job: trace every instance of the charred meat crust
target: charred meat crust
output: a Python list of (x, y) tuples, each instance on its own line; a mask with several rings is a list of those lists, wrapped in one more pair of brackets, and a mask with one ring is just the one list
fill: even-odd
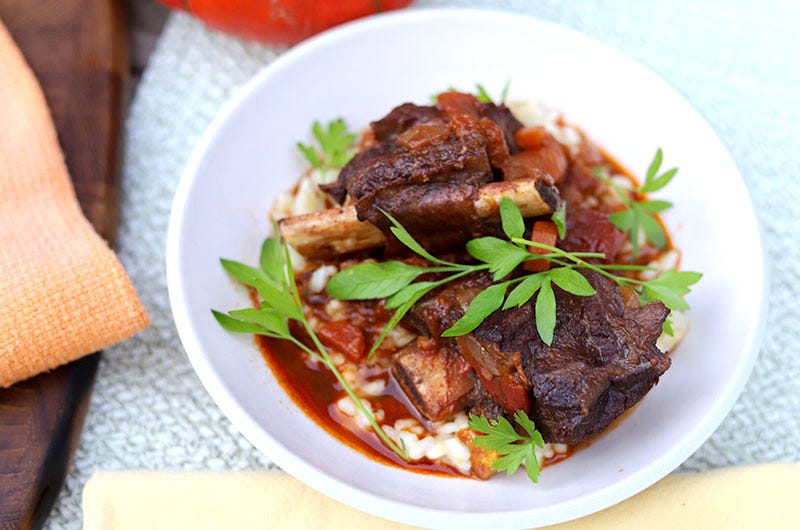
[[(370, 124), (377, 143), (360, 151), (340, 172), (336, 182), (321, 187), (341, 204), (347, 195), (353, 200), (359, 220), (368, 221), (382, 230), (391, 243), (390, 222), (382, 212), (389, 213), (429, 250), (446, 250), (460, 247), (469, 239), (495, 232), (476, 213), (474, 204), (481, 186), (494, 180), (499, 169), (492, 166), (492, 155), (497, 152), (514, 153), (520, 151), (513, 134), (523, 126), (504, 105), (478, 102), (473, 96), (457, 93), (447, 93), (450, 103), (442, 106), (419, 106), (409, 103), (398, 106), (383, 118)], [(537, 187), (544, 195), (544, 203), (558, 206), (558, 193), (555, 188)]]
[(531, 384), (533, 419), (547, 441), (574, 444), (602, 431), (617, 417), (644, 397), (670, 365), (670, 358), (655, 346), (669, 310), (659, 301), (644, 306), (625, 306), (622, 295), (614, 282), (591, 271), (582, 272), (597, 291), (593, 297), (578, 297), (555, 288), (558, 311), (553, 342), (549, 347), (536, 338), (530, 341), (528, 355), (523, 354), (525, 371)]
[[(383, 142), (396, 140), (398, 136), (410, 128), (418, 124), (427, 122), (442, 116), (441, 111), (435, 106), (421, 106), (410, 103), (404, 103), (394, 109), (384, 117), (370, 124), (372, 130), (377, 141)], [(519, 152), (520, 148), (514, 138), (514, 134), (524, 125), (517, 119), (505, 104), (485, 103), (477, 103), (476, 110), (478, 117), (485, 117), (497, 124), (502, 131), (509, 150), (512, 155)]]
[(561, 198), (558, 189), (554, 186), (548, 184), (542, 180), (540, 180), (535, 183), (536, 188), (544, 202), (549, 206), (551, 210), (556, 211), (561, 205)]
[[(670, 365), (670, 358), (655, 346), (668, 311), (660, 302), (639, 306), (635, 297), (624, 297), (615, 282), (591, 271), (581, 271), (597, 291), (595, 295), (586, 297), (573, 295), (555, 287), (558, 310), (553, 342), (549, 347), (540, 340), (535, 329), (535, 312), (533, 300), (520, 307), (494, 312), (471, 335), (490, 352), (505, 354), (506, 358), (482, 357), (490, 363), (481, 377), (481, 366), (462, 349), (461, 353), (473, 367), (477, 376), (469, 406), (474, 410), (488, 412), (494, 417), (516, 385), (523, 382), (529, 395), (531, 416), (547, 442), (575, 444), (603, 430), (617, 417), (644, 397)], [(424, 299), (413, 308), (405, 322), (436, 338), (463, 314), (463, 304), (458, 301), (458, 292), (477, 288), (488, 281), (488, 277), (476, 275)], [(452, 346), (453, 339), (440, 339)], [(500, 374), (498, 379), (486, 376), (490, 374)], [(505, 407), (506, 415), (515, 411)], [(626, 305), (625, 299), (634, 301)]]
[(370, 124), (376, 140), (380, 142), (384, 142), (396, 140), (399, 135), (415, 125), (426, 122), (441, 116), (441, 112), (434, 106), (420, 106), (410, 103), (406, 103), (394, 108), (390, 113), (381, 119), (373, 122)]

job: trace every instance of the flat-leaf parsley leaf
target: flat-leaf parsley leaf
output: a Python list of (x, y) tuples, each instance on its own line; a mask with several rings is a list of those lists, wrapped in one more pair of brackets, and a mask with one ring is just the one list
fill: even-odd
[(610, 178), (608, 167), (600, 166), (592, 168), (594, 175), (603, 180), (610, 186), (622, 201), (623, 209), (609, 214), (609, 219), (617, 228), (627, 233), (633, 250), (633, 258), (637, 256), (641, 237), (650, 242), (660, 249), (665, 249), (667, 242), (667, 237), (656, 215), (672, 206), (671, 202), (660, 200), (648, 200), (644, 194), (661, 190), (670, 182), (677, 172), (677, 168), (672, 168), (658, 175), (663, 159), (663, 151), (659, 148), (656, 153), (648, 168), (643, 185), (631, 189), (627, 189), (617, 184)]
[(357, 136), (349, 132), (343, 119), (336, 119), (328, 123), (327, 128), (317, 121), (313, 122), (312, 133), (318, 143), (318, 147), (297, 142), (297, 146), (308, 161), (312, 166), (324, 172), (330, 169), (344, 167), (356, 153), (352, 148)]
[(527, 474), (532, 482), (538, 483), (540, 468), (536, 448), (544, 448), (544, 438), (524, 411), (519, 410), (514, 413), (514, 421), (524, 429), (527, 436), (519, 435), (509, 421), (502, 416), (495, 420), (490, 420), (483, 416), (470, 415), (468, 424), (471, 429), (482, 434), (472, 439), (475, 445), (486, 450), (493, 450), (501, 457), (493, 462), (492, 469), (499, 471), (506, 471), (508, 476), (512, 475), (521, 465), (525, 466)]

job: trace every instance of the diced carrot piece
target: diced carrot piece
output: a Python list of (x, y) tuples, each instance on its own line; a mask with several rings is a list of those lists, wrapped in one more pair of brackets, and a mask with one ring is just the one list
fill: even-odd
[(327, 347), (340, 352), (353, 362), (358, 362), (364, 357), (366, 344), (365, 338), (362, 330), (344, 321), (334, 321), (323, 324), (317, 334), (321, 342)]
[(496, 472), (492, 469), (492, 465), (499, 457), (495, 450), (489, 450), (476, 446), (473, 442), (478, 433), (470, 429), (463, 429), (456, 434), (460, 441), (468, 447), (470, 452), (471, 469), (471, 473), (478, 478), (482, 480), (487, 480)]
[[(550, 221), (538, 221), (534, 223), (531, 236), (531, 241), (552, 246), (556, 245), (558, 237), (558, 230), (554, 222)], [(533, 272), (538, 272), (545, 271), (550, 269), (550, 262), (544, 259), (528, 261), (523, 264), (523, 269)], [(528, 250), (537, 254), (548, 254), (549, 251), (535, 247), (529, 245)]]
[(558, 183), (564, 178), (568, 165), (568, 160), (563, 148), (551, 135), (545, 133), (542, 138), (540, 144), (534, 148), (526, 149), (512, 156), (512, 160), (529, 168), (535, 169), (543, 172), (551, 178), (553, 183)]
[(518, 130), (514, 133), (514, 137), (518, 145), (523, 149), (527, 150), (539, 148), (545, 136), (545, 130), (543, 126), (536, 126), (532, 127), (525, 127)]

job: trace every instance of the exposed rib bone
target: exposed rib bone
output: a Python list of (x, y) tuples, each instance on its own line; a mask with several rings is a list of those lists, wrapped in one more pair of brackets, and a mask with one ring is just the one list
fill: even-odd
[[(281, 236), (302, 255), (312, 258), (323, 258), (375, 247), (382, 245), (385, 241), (383, 233), (371, 223), (359, 221), (354, 206), (346, 206), (282, 219), (278, 223)], [(503, 197), (507, 197), (519, 207), (524, 217), (533, 217), (550, 213), (556, 209), (560, 201), (557, 189), (539, 180), (497, 181), (484, 185), (480, 190), (474, 204), (477, 215), (484, 219), (499, 219), (499, 203)]]
[(334, 208), (308, 214), (281, 219), (278, 223), (280, 233), (283, 238), (302, 255), (313, 258), (320, 257), (329, 257), (358, 250), (376, 247), (381, 245), (386, 241), (383, 233), (376, 227), (368, 222), (362, 222), (357, 219), (357, 215), (354, 205), (340, 208)]
[(553, 186), (548, 185), (540, 180), (518, 180), (514, 181), (503, 181), (490, 183), (481, 187), (477, 199), (474, 203), (477, 215), (484, 219), (499, 219), (499, 203), (503, 197), (507, 197), (519, 207), (523, 217), (533, 217), (552, 213), (559, 205), (560, 199), (557, 189)]

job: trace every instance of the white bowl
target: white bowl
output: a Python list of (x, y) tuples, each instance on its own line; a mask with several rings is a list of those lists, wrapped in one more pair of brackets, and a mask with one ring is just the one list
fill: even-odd
[[(738, 396), (753, 365), (764, 314), (765, 285), (761, 242), (753, 209), (735, 165), (709, 126), (674, 89), (644, 68), (619, 53), (576, 32), (521, 15), (473, 10), (415, 10), (371, 18), (325, 33), (289, 51), (255, 77), (221, 112), (195, 151), (176, 194), (169, 229), (167, 261), (170, 300), (180, 337), (197, 374), (219, 407), (250, 442), (288, 472), (320, 492), (359, 509), (390, 519), (426, 527), (495, 528), (545, 525), (579, 517), (615, 504), (656, 482), (690, 456), (717, 427)], [(679, 166), (681, 172), (660, 196), (676, 204), (664, 217), (683, 253), (683, 268), (706, 274), (689, 297), (691, 330), (672, 358), (674, 363), (657, 386), (623, 422), (565, 461), (545, 470), (536, 486), (521, 472), (511, 478), (499, 475), (486, 482), (419, 474), (379, 463), (337, 441), (299, 410), (272, 376), (251, 337), (228, 334), (212, 319), (210, 307), (227, 310), (250, 305), (246, 294), (221, 270), (219, 256), (256, 264), (260, 244), (269, 231), (267, 214), (277, 193), (292, 186), (305, 167), (294, 142), (307, 139), (312, 121), (343, 117), (357, 131), (404, 101), (428, 102), (430, 95), (451, 85), (471, 89), (478, 81), (496, 95), (509, 79), (510, 99), (537, 98), (560, 110), (626, 165), (642, 173), (658, 145), (664, 149), (667, 164)]]

